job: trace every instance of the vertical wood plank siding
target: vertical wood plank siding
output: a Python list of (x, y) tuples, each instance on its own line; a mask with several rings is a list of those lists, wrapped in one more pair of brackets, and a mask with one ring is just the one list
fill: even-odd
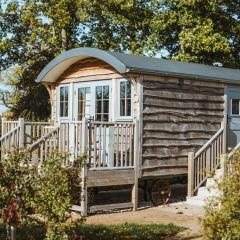
[(196, 151), (209, 139), (216, 133), (221, 126), (224, 113), (224, 88), (216, 84), (216, 86), (212, 83), (205, 82), (199, 83), (193, 80), (185, 80), (166, 78), (153, 79), (149, 75), (147, 79), (145, 76), (143, 83), (143, 137), (142, 162), (145, 175), (162, 174), (179, 174), (187, 172), (187, 160), (188, 152), (192, 151)]

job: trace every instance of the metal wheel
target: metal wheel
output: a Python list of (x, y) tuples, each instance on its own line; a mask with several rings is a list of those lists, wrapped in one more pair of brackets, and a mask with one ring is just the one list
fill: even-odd
[(153, 182), (150, 188), (150, 193), (149, 193), (151, 201), (155, 206), (163, 205), (168, 203), (171, 195), (171, 188), (169, 182), (165, 180), (165, 181), (158, 179)]

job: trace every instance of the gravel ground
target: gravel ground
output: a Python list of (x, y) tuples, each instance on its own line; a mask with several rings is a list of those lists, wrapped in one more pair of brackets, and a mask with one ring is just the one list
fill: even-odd
[[(87, 218), (87, 223), (92, 224), (108, 224), (131, 223), (155, 223), (164, 224), (173, 223), (177, 225), (182, 226), (186, 228), (186, 230), (179, 234), (176, 239), (181, 240), (194, 239), (198, 240), (202, 239), (200, 219), (204, 216), (204, 209), (201, 207), (187, 205), (185, 201), (186, 195), (186, 191), (187, 187), (183, 184), (178, 184), (172, 187), (176, 188), (175, 189), (171, 199), (170, 200), (170, 204), (162, 206), (155, 207), (149, 202), (143, 202), (143, 192), (140, 192), (139, 200), (141, 200), (140, 204), (140, 208), (138, 211), (134, 212), (130, 210), (117, 211), (115, 212), (99, 213), (92, 215)], [(107, 204), (111, 199), (111, 203), (115, 202), (119, 202), (119, 198), (121, 198), (121, 202), (129, 201), (130, 195), (130, 189), (124, 189), (116, 191), (109, 192), (102, 191), (97, 194), (96, 203)]]

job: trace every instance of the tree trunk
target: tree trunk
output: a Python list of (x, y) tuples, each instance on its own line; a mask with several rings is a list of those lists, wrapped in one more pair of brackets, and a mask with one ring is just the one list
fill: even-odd
[(62, 52), (65, 52), (67, 49), (67, 34), (65, 29), (62, 29), (61, 33), (62, 41)]

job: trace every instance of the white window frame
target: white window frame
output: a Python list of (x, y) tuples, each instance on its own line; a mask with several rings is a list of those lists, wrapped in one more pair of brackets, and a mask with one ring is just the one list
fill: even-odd
[[(69, 120), (70, 118), (70, 108), (71, 108), (70, 104), (71, 100), (70, 97), (71, 99), (70, 88), (70, 84), (62, 84), (58, 86), (57, 93), (57, 119), (62, 120)], [(61, 117), (60, 114), (60, 89), (63, 87), (68, 87), (68, 116)]]
[[(231, 112), (231, 116), (236, 116), (234, 117), (239, 116), (240, 117), (240, 98), (231, 98), (231, 107), (230, 112), (231, 110), (230, 114)], [(236, 100), (238, 100), (239, 102), (239, 114), (234, 114), (232, 113), (232, 109), (233, 103), (232, 105), (233, 99)]]
[[(132, 82), (131, 83), (130, 79), (118, 79), (117, 84), (117, 97), (116, 95), (117, 99), (117, 121), (133, 121), (133, 117), (134, 113), (133, 115), (134, 107), (134, 88)], [(128, 82), (128, 80), (131, 84), (131, 115), (129, 116), (120, 116), (120, 86), (122, 82)]]
[(77, 93), (73, 95), (75, 99), (74, 102), (74, 117), (75, 121), (77, 119), (78, 109), (78, 104), (77, 100), (78, 96), (77, 97), (78, 88), (89, 87), (91, 92), (90, 91), (92, 101), (91, 102), (90, 111), (93, 115), (95, 121), (96, 113), (96, 87), (99, 86), (109, 86), (109, 122), (113, 121), (112, 120), (112, 80), (110, 79), (104, 79), (106, 80), (93, 81), (83, 82), (79, 82), (74, 85), (74, 91)]

